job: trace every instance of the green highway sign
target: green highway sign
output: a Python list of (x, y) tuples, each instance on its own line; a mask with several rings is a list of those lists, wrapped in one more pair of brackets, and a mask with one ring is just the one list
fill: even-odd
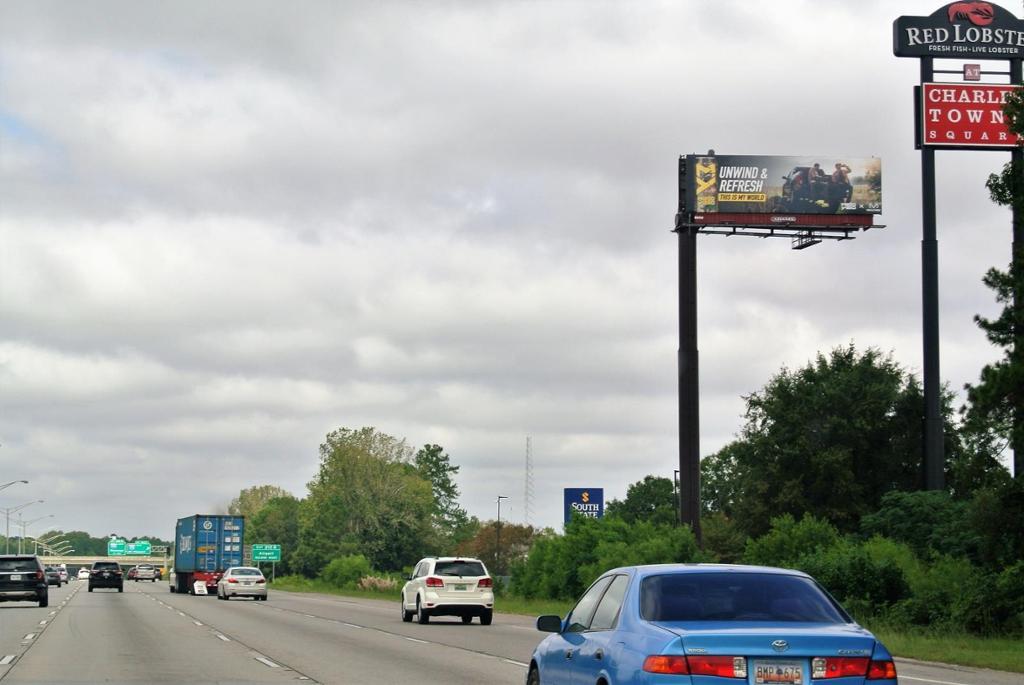
[(252, 558), (253, 562), (262, 561), (278, 562), (281, 561), (281, 546), (276, 544), (252, 544)]
[(112, 538), (108, 540), (107, 551), (107, 556), (150, 556), (152, 553), (151, 541), (144, 541), (128, 542), (124, 539)]
[(142, 540), (142, 541), (127, 543), (124, 554), (128, 555), (149, 556), (152, 554), (151, 541)]

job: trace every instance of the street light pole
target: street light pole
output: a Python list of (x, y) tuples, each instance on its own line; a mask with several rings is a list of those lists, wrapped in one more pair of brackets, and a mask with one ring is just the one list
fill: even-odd
[(6, 517), (5, 548), (5, 554), (9, 554), (10, 550), (10, 515), (35, 503), (42, 503), (45, 501), (41, 499), (39, 500), (31, 501), (18, 506), (4, 509)]
[(44, 530), (43, 534), (35, 539), (37, 543), (42, 545), (51, 544), (62, 540), (68, 533), (65, 533), (57, 531), (53, 531), (48, 538), (43, 537), (48, 533)]
[(501, 503), (502, 499), (510, 499), (506, 496), (497, 496), (497, 512), (496, 535), (496, 574), (500, 574), (501, 570), (500, 556), (501, 552), (500, 538), (501, 530), (501, 521), (500, 517)]
[(19, 514), (19, 523), (22, 531), (18, 546), (18, 554), (22, 554), (22, 544), (26, 536), (26, 530), (28, 526), (41, 520), (48, 518), (54, 518), (53, 514), (42, 516), (27, 522), (22, 520), (20, 512)]

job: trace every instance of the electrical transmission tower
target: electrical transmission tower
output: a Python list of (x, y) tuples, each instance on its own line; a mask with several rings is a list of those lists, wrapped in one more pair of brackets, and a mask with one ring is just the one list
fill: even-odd
[(527, 436), (526, 441), (525, 470), (523, 506), (524, 514), (524, 523), (530, 526), (533, 512), (534, 485), (533, 466), (532, 443), (531, 437)]

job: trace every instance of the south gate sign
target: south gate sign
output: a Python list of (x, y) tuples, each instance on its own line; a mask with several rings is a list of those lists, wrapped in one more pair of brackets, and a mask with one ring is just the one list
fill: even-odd
[(897, 18), (894, 23), (894, 55), (901, 57), (917, 57), (995, 59), (1007, 60), (1024, 58), (1024, 23), (1006, 9), (988, 2), (953, 2), (937, 10), (930, 16), (905, 16)]

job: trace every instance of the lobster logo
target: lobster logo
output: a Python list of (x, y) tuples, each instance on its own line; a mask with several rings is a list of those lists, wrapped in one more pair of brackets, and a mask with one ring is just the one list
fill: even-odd
[(995, 17), (993, 7), (989, 2), (956, 2), (949, 5), (948, 10), (948, 18), (951, 23), (960, 20), (966, 20), (976, 26), (986, 26), (992, 23)]

